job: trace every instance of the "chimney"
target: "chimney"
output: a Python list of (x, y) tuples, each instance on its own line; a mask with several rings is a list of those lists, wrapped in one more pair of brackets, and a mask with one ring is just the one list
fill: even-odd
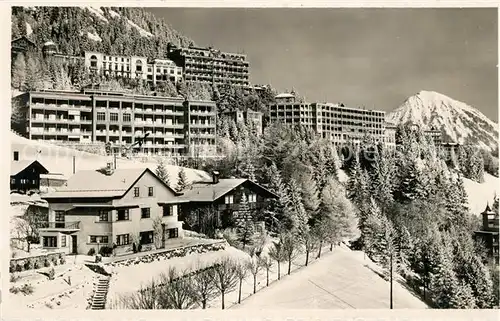
[(112, 162), (108, 162), (106, 167), (105, 174), (108, 176), (112, 175), (114, 171), (113, 167), (113, 163)]
[(213, 184), (217, 184), (219, 181), (219, 172), (217, 171), (213, 171), (212, 174), (213, 180)]
[(14, 151), (13, 154), (13, 161), (19, 161), (19, 151)]

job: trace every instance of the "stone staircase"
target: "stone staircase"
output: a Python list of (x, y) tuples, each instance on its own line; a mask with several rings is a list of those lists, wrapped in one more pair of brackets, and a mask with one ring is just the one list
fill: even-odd
[(91, 309), (94, 310), (105, 309), (105, 306), (107, 294), (109, 288), (110, 276), (100, 276), (97, 281), (96, 289), (92, 298), (92, 300)]

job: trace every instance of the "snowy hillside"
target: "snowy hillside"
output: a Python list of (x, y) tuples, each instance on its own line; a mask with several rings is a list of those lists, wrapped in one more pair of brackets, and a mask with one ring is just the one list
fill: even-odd
[(469, 208), (471, 213), (477, 215), (484, 211), (488, 203), (491, 205), (495, 195), (500, 195), (500, 191), (499, 178), (493, 176), (485, 172), (484, 179), (484, 183), (478, 183), (468, 179), (464, 178), (464, 187), (466, 191), (468, 196), (468, 200)]
[[(59, 173), (69, 177), (73, 174), (73, 156), (76, 156), (75, 161), (76, 170), (89, 170), (103, 168), (107, 162), (111, 162), (113, 158), (84, 152), (64, 147), (57, 146), (46, 142), (32, 141), (10, 132), (11, 150), (19, 151), (20, 156), (20, 160), (26, 160), (37, 159), (52, 173)], [(147, 167), (154, 171), (157, 165), (154, 161), (146, 163), (132, 160), (122, 159), (117, 159), (117, 168), (143, 168)], [(186, 168), (186, 174), (188, 181), (197, 181), (211, 179), (210, 175), (203, 171)], [(171, 183), (175, 184), (180, 167), (172, 165), (165, 165), (169, 175)]]
[(431, 91), (420, 91), (419, 93), (408, 98), (402, 105), (392, 112), (387, 115), (387, 121), (397, 124), (411, 122), (415, 123), (426, 129), (433, 127), (441, 131), (446, 141), (476, 144), (481, 147), (490, 150), (495, 149), (498, 145), (498, 124), (489, 119), (476, 109), (462, 102), (458, 101), (439, 93)]

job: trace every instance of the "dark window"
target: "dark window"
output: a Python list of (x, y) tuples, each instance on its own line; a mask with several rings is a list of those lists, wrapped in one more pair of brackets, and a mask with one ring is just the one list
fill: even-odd
[(172, 206), (170, 205), (164, 205), (163, 208), (163, 216), (169, 216), (173, 215)]
[(126, 245), (130, 244), (129, 235), (130, 234), (124, 234), (120, 235), (117, 235), (116, 242), (117, 245)]
[(97, 120), (100, 121), (104, 121), (106, 120), (106, 116), (104, 112), (97, 112)]
[(141, 218), (150, 218), (150, 208), (142, 208), (141, 211)]
[(124, 220), (129, 220), (129, 209), (119, 209), (118, 212), (118, 216), (117, 220), (119, 221)]
[(93, 54), (90, 58), (90, 61), (91, 67), (97, 67), (97, 57), (94, 55)]
[(65, 215), (64, 211), (55, 211), (55, 227), (58, 228), (64, 228), (65, 216)]
[(108, 216), (109, 212), (106, 210), (100, 210), (99, 213), (99, 221), (102, 222), (107, 222), (109, 219), (109, 214)]
[(148, 187), (148, 196), (154, 196), (154, 188), (152, 187)]
[(127, 113), (124, 113), (123, 116), (123, 121), (126, 122), (130, 122), (131, 120), (131, 114)]
[(118, 113), (110, 113), (110, 121), (114, 122), (118, 122)]
[(44, 236), (43, 239), (43, 246), (46, 247), (57, 247), (57, 237), (55, 236)]
[(140, 232), (140, 244), (149, 244), (153, 243), (153, 231), (148, 231), (144, 232)]
[(140, 195), (140, 191), (139, 187), (134, 187), (134, 197), (139, 197)]
[(13, 154), (14, 160), (14, 161), (18, 161), (19, 159), (19, 152), (18, 151), (14, 151), (14, 156)]
[(61, 238), (61, 247), (65, 247), (67, 246), (66, 241), (67, 236), (66, 235), (62, 235)]
[(104, 244), (108, 244), (109, 242), (108, 236), (95, 236), (91, 235), (90, 238), (90, 243), (97, 243)]
[(174, 229), (168, 229), (169, 237), (170, 238), (178, 238), (178, 229), (176, 228), (172, 228)]

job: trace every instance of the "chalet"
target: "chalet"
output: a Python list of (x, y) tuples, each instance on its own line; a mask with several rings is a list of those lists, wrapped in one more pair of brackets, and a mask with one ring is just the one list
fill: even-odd
[(486, 208), (481, 214), (482, 218), (482, 226), (481, 230), (475, 232), (475, 240), (482, 240), (486, 249), (487, 249), (488, 258), (496, 264), (499, 265), (499, 217), (498, 212), (493, 211), (488, 204)]
[(18, 155), (16, 158), (16, 154), (14, 151), (14, 159), (11, 164), (10, 181), (10, 191), (19, 191), (26, 192), (32, 190), (39, 190), (40, 186), (40, 175), (48, 174), (49, 172), (41, 163), (36, 160), (18, 160)]
[[(277, 198), (275, 194), (254, 182), (248, 179), (235, 178), (225, 179), (220, 179), (218, 172), (212, 172), (212, 181), (193, 183), (189, 189), (185, 191), (181, 198), (189, 202), (182, 205), (181, 218), (187, 228), (197, 231), (201, 230), (202, 226), (189, 226), (190, 221), (189, 217), (193, 215), (203, 215), (200, 209), (207, 208), (212, 208), (215, 212), (215, 217), (213, 221), (207, 222), (198, 217), (196, 221), (206, 224), (214, 224), (216, 228), (223, 228), (235, 226), (235, 222), (238, 218), (244, 194), (248, 208), (254, 217), (263, 211), (270, 199)], [(203, 224), (199, 223), (197, 225)]]
[(165, 247), (170, 238), (182, 238), (182, 222), (178, 221), (177, 209), (180, 202), (179, 195), (164, 183), (150, 169), (113, 169), (109, 163), (107, 168), (101, 171), (87, 170), (78, 172), (67, 180), (65, 185), (57, 190), (42, 197), (48, 202), (49, 210), (49, 221), (40, 230), (41, 241), (44, 248), (62, 250), (69, 254), (87, 254), (92, 247), (97, 251), (103, 247), (113, 248), (115, 256), (133, 251), (133, 245), (142, 247), (142, 251)]

